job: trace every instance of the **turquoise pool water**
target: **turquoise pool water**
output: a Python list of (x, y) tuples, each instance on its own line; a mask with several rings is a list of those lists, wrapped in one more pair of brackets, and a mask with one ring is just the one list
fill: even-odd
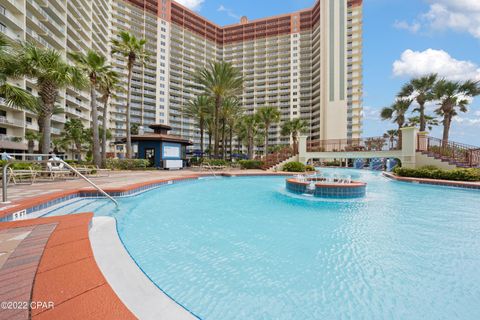
[(116, 211), (108, 202), (83, 200), (61, 209), (56, 213), (63, 213), (95, 210), (97, 215), (111, 215), (117, 218), (120, 237), (133, 258), (151, 279), (177, 301), (203, 320), (248, 319), (254, 320), (279, 319), (480, 319), (480, 192), (467, 190), (410, 184), (390, 181), (373, 172), (348, 170), (355, 178), (368, 183), (366, 198), (357, 200), (323, 200), (291, 195), (285, 191), (285, 179), (280, 177), (207, 179), (167, 186), (133, 197), (120, 199), (120, 210)]

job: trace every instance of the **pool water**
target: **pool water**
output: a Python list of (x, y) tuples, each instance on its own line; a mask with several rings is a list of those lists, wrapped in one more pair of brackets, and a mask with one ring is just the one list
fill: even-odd
[(284, 319), (480, 319), (480, 191), (420, 185), (391, 181), (376, 173), (365, 171), (339, 170), (340, 174), (352, 175), (353, 179), (368, 182), (366, 198), (354, 200), (324, 200), (289, 194), (285, 189), (285, 177), (272, 177), (207, 179), (166, 186), (135, 197), (120, 199), (120, 208), (117, 212), (111, 204), (103, 200), (77, 202), (51, 214), (75, 212), (94, 211), (98, 215), (111, 215), (117, 219), (120, 236), (128, 251), (147, 275), (174, 299), (200, 318), (209, 320), (246, 319)]

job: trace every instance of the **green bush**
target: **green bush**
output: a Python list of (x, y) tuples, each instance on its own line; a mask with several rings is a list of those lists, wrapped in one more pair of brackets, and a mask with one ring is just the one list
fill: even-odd
[(240, 160), (238, 163), (242, 169), (261, 169), (262, 165), (263, 167), (263, 163), (262, 161), (254, 160)]
[(429, 167), (416, 169), (402, 168), (396, 168), (392, 171), (397, 175), (403, 177), (423, 178), (443, 180), (464, 181), (480, 181), (480, 169), (463, 169), (445, 170), (434, 168), (430, 166)]
[(229, 164), (230, 163), (225, 160), (221, 159), (204, 159), (203, 162), (203, 164), (214, 166), (228, 166)]
[(336, 160), (334, 161), (329, 161), (323, 162), (323, 166), (330, 167), (339, 167), (341, 166), (341, 162)]
[[(27, 162), (23, 163), (13, 163), (8, 167), (14, 170), (28, 170), (31, 168), (36, 170), (40, 170), (41, 169), (41, 165), (37, 163), (34, 163)], [(0, 165), (3, 169), (3, 166), (8, 162), (4, 160), (0, 160)]]
[(433, 165), (426, 165), (428, 166), (424, 166), (419, 169), (430, 170), (438, 170), (439, 168)]
[(316, 171), (315, 167), (310, 165), (307, 165), (305, 168), (305, 169), (307, 172), (311, 172)]
[(289, 162), (283, 166), (283, 171), (290, 172), (304, 172), (306, 171), (306, 167), (303, 163), (299, 162)]
[(148, 160), (144, 159), (107, 159), (106, 164), (107, 168), (114, 170), (132, 170), (145, 169), (149, 167), (150, 163)]

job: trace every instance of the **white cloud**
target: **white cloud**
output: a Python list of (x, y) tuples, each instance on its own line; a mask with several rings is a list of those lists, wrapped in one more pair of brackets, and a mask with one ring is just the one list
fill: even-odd
[(412, 33), (417, 33), (421, 28), (421, 24), (417, 22), (409, 23), (406, 21), (401, 21), (397, 20), (396, 22), (395, 20), (394, 27), (397, 29), (402, 30), (406, 30)]
[(204, 0), (175, 0), (179, 3), (190, 9), (195, 10), (199, 10), (201, 5), (204, 3)]
[(237, 20), (241, 19), (240, 18), (240, 16), (236, 14), (233, 10), (228, 8), (221, 4), (217, 10), (219, 12), (225, 12), (228, 16)]
[(403, 52), (400, 59), (395, 61), (393, 64), (393, 74), (398, 77), (402, 76), (415, 77), (421, 76), (432, 73), (436, 73), (445, 78), (456, 81), (459, 80), (480, 80), (480, 68), (475, 63), (468, 61), (458, 60), (449, 55), (446, 51), (440, 50), (428, 49), (421, 52), (408, 49)]
[(403, 29), (411, 32), (416, 33), (421, 29), (429, 29), (433, 31), (454, 30), (460, 32), (465, 32), (469, 33), (473, 36), (480, 39), (480, 0), (428, 0), (430, 5), (428, 11), (419, 15), (418, 20), (411, 23), (404, 21), (396, 21), (394, 25), (397, 29)]

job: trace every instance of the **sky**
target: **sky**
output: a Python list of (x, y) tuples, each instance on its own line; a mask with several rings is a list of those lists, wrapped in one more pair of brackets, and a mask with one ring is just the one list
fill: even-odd
[[(433, 72), (452, 80), (480, 80), (480, 0), (364, 0), (364, 137), (380, 136), (387, 130), (396, 126), (386, 121), (380, 121), (379, 114), (381, 108), (392, 104), (401, 86), (412, 78)], [(312, 7), (314, 0), (177, 0), (219, 25), (226, 25), (238, 22), (241, 16), (246, 15), (250, 20)], [(469, 107), (469, 112), (460, 114), (452, 125), (450, 140), (480, 146), (480, 98), (476, 98)], [(441, 137), (442, 127), (433, 129), (432, 136)], [(433, 114), (435, 104), (428, 105), (428, 111)]]

